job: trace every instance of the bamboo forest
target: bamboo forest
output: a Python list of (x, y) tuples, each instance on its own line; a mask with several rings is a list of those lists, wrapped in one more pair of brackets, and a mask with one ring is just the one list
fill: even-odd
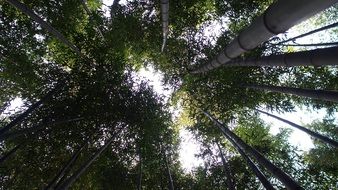
[(0, 0), (0, 190), (46, 189), (101, 190), (242, 190), (246, 189), (333, 190), (338, 188), (338, 0)]

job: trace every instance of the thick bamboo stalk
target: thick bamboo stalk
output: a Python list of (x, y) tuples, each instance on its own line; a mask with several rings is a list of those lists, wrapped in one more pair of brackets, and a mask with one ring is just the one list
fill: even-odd
[(69, 188), (91, 165), (101, 154), (104, 150), (106, 150), (108, 146), (112, 143), (115, 137), (119, 132), (119, 131), (112, 135), (112, 136), (105, 144), (105, 145), (100, 148), (92, 157), (77, 170), (72, 176), (67, 179), (61, 184), (59, 188), (56, 189), (60, 190), (65, 190)]
[(239, 138), (237, 135), (232, 132), (227, 128), (219, 121), (213, 117), (208, 113), (204, 111), (203, 112), (208, 118), (214, 122), (217, 127), (222, 131), (224, 135), (230, 139), (234, 142), (234, 144), (244, 151), (244, 152), (249, 154), (256, 159), (257, 162), (271, 172), (271, 174), (279, 180), (285, 185), (287, 189), (294, 190), (299, 190), (304, 189), (299, 185), (289, 176), (263, 156), (262, 154)]
[(31, 133), (39, 130), (45, 127), (45, 126), (49, 126), (49, 125), (53, 126), (65, 123), (74, 122), (79, 121), (85, 119), (82, 117), (78, 118), (70, 119), (59, 121), (47, 123), (43, 123), (36, 126), (31, 127), (26, 129), (18, 130), (11, 132), (6, 133), (0, 136), (0, 141), (4, 141), (3, 140), (16, 138), (25, 134)]
[(61, 90), (64, 85), (64, 83), (59, 83), (54, 89), (49, 92), (43, 97), (40, 100), (33, 104), (24, 112), (17, 117), (4, 127), (0, 129), (0, 136), (1, 136), (6, 132), (19, 123), (24, 119), (31, 113), (45, 102), (51, 98), (60, 90)]
[(233, 177), (232, 177), (229, 165), (230, 164), (226, 161), (221, 148), (218, 142), (216, 142), (216, 144), (219, 150), (221, 158), (223, 165), (224, 171), (226, 175), (226, 179), (227, 187), (229, 190), (235, 190), (234, 182), (233, 181)]
[(169, 182), (168, 187), (169, 185), (169, 190), (174, 190), (173, 180), (172, 177), (168, 161), (167, 156), (165, 152), (165, 149), (163, 152), (165, 164), (166, 165), (166, 169), (168, 177)]
[(224, 65), (225, 67), (232, 66), (284, 66), (288, 67), (297, 66), (317, 66), (334, 65), (338, 65), (338, 47), (332, 47), (328, 48), (305, 51), (275, 55), (267, 56), (255, 59), (235, 60), (231, 61)]
[(319, 90), (306, 89), (287, 87), (277, 86), (257, 85), (244, 85), (244, 87), (260, 90), (265, 90), (273, 92), (277, 92), (306, 97), (316, 99), (330, 101), (334, 102), (338, 102), (338, 93), (337, 91)]
[(4, 103), (0, 108), (0, 115), (3, 114), (3, 113), (8, 107), (10, 105), (10, 101), (8, 101), (4, 102)]
[(87, 143), (84, 143), (72, 156), (69, 160), (59, 172), (51, 181), (46, 187), (45, 190), (50, 190), (55, 189), (56, 185), (65, 175), (71, 168), (74, 164), (78, 158), (81, 152)]
[(275, 190), (275, 189), (263, 173), (256, 165), (238, 145), (235, 141), (226, 134), (224, 134), (227, 139), (231, 142), (236, 149), (247, 163), (250, 168), (260, 181), (265, 188), (265, 189), (270, 190)]
[(255, 109), (257, 111), (279, 120), (292, 126), (310, 135), (315, 138), (331, 145), (337, 148), (338, 148), (338, 142), (329, 138), (325, 136), (310, 130), (304, 127), (292, 122), (282, 118), (269, 113), (261, 110)]
[(262, 43), (266, 41), (273, 36), (284, 32), (290, 28), (298, 23), (331, 6), (338, 2), (338, 0), (291, 0), (280, 0), (273, 4), (259, 17), (247, 28), (243, 31), (232, 41), (208, 64), (192, 72), (193, 73), (202, 73), (216, 68), (220, 66), (225, 64), (243, 53), (256, 47)]
[(141, 145), (139, 144), (138, 150), (139, 156), (138, 154), (139, 158), (139, 170), (138, 179), (137, 188), (138, 190), (142, 190), (142, 156), (141, 149)]
[(309, 47), (324, 46), (337, 46), (338, 44), (338, 42), (327, 42), (325, 43), (320, 43), (304, 44), (297, 44), (299, 43), (295, 44), (279, 44), (279, 46), (284, 46), (299, 47)]
[(165, 47), (168, 34), (169, 30), (169, 0), (161, 0), (161, 9), (162, 21), (163, 37), (163, 41), (162, 45), (161, 52), (163, 52)]
[(273, 45), (277, 45), (292, 41), (296, 41), (294, 40), (305, 37), (318, 32), (326, 30), (331, 28), (336, 27), (338, 26), (338, 22), (332, 24), (316, 29), (311, 31), (297, 36), (291, 38), (277, 43), (278, 44), (271, 44)]
[(45, 29), (52, 34), (63, 43), (70, 48), (77, 54), (81, 57), (85, 58), (87, 57), (83, 55), (77, 47), (66, 39), (64, 35), (63, 35), (57, 30), (48, 23), (43, 20), (42, 18), (37, 15), (30, 9), (24, 4), (16, 0), (5, 0), (9, 3), (21, 11), (35, 21), (41, 25), (41, 27)]
[(20, 144), (16, 146), (7, 153), (4, 155), (0, 157), (0, 164), (6, 160), (12, 155), (21, 147), (23, 143)]

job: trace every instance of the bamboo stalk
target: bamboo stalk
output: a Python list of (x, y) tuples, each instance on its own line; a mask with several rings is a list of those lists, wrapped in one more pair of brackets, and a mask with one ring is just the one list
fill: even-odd
[(262, 43), (266, 41), (273, 36), (284, 32), (293, 26), (304, 20), (329, 7), (333, 5), (338, 2), (338, 0), (310, 0), (312, 1), (304, 0), (279, 0), (273, 4), (259, 17), (248, 27), (244, 30), (233, 40), (209, 63), (205, 65), (200, 68), (193, 71), (192, 73), (201, 73), (206, 72), (219, 67), (225, 64), (243, 53), (252, 49), (256, 47)]

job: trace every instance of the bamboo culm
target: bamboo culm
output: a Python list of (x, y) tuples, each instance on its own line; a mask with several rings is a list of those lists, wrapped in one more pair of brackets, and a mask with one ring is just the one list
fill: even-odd
[(4, 162), (6, 160), (11, 156), (15, 154), (15, 152), (23, 145), (21, 144), (20, 144), (16, 146), (7, 153), (1, 157), (0, 158), (0, 164)]
[[(168, 177), (169, 183), (168, 185), (169, 189), (170, 190), (174, 190), (173, 180), (171, 174), (169, 166), (168, 160), (165, 150), (166, 149), (162, 149), (162, 152), (164, 159), (165, 164)], [(162, 146), (161, 146), (162, 148), (164, 147)]]
[(307, 51), (303, 51), (283, 54), (278, 55), (264, 56), (259, 58), (255, 58), (241, 59), (233, 60), (224, 65), (224, 67), (235, 66), (268, 66), (272, 67), (277, 66), (283, 66), (287, 67), (298, 66), (319, 66), (334, 65), (338, 65), (338, 58), (337, 54), (338, 50), (338, 47), (329, 47), (331, 48), (326, 48)]
[(54, 89), (49, 92), (43, 97), (38, 101), (30, 106), (26, 111), (22, 113), (8, 124), (4, 127), (0, 129), (0, 137), (6, 132), (16, 125), (20, 123), (23, 120), (31, 113), (45, 102), (52, 98), (55, 94), (61, 90), (64, 85), (64, 83), (59, 83)]
[(80, 118), (69, 119), (60, 121), (45, 123), (45, 122), (36, 126), (35, 126), (28, 128), (20, 130), (18, 130), (11, 132), (6, 133), (0, 136), (0, 141), (6, 140), (9, 139), (13, 139), (23, 135), (35, 132), (40, 130), (47, 126), (53, 126), (61, 124), (73, 122), (80, 121), (84, 119), (83, 117), (78, 117)]
[(261, 110), (255, 109), (255, 110), (259, 112), (267, 115), (281, 121), (290, 125), (306, 133), (315, 138), (331, 145), (334, 147), (338, 148), (338, 142), (334, 140), (320, 134), (310, 130), (304, 127), (292, 122), (282, 118), (269, 113)]
[(111, 138), (92, 156), (91, 157), (91, 158), (87, 160), (87, 162), (82, 165), (73, 175), (68, 178), (57, 188), (55, 189), (62, 190), (60, 189), (64, 190), (69, 188), (91, 165), (101, 154), (104, 150), (106, 150), (108, 146), (112, 143), (115, 138), (115, 137), (119, 132), (120, 130), (117, 131), (117, 132), (113, 134)]
[(223, 154), (222, 150), (218, 142), (216, 142), (216, 144), (219, 150), (221, 158), (223, 165), (224, 171), (226, 175), (226, 180), (227, 186), (229, 190), (235, 190), (235, 188), (232, 175), (231, 174), (230, 168), (228, 162), (226, 162), (226, 161)]
[(163, 38), (163, 44), (162, 42), (161, 52), (163, 52), (165, 47), (169, 30), (169, 0), (161, 0), (161, 8), (162, 22)]
[(218, 126), (226, 137), (228, 136), (229, 138), (245, 152), (249, 154), (256, 159), (256, 160), (260, 165), (264, 166), (267, 170), (271, 172), (271, 174), (279, 180), (285, 185), (287, 189), (294, 190), (299, 190), (303, 189), (300, 185), (289, 176), (263, 156), (261, 153), (247, 144), (242, 140), (235, 134), (225, 127), (223, 124), (213, 117), (208, 113), (204, 111), (203, 112), (208, 118), (214, 122), (216, 126)]
[(273, 4), (259, 17), (248, 27), (244, 30), (233, 40), (217, 55), (214, 58), (211, 62), (191, 72), (194, 74), (206, 72), (219, 67), (227, 63), (240, 55), (245, 52), (253, 49), (273, 36), (284, 32), (293, 26), (304, 20), (329, 7), (337, 3), (337, 0), (310, 0), (312, 1), (304, 0), (279, 0)]
[(138, 179), (137, 188), (138, 190), (142, 190), (142, 156), (141, 149), (141, 145), (139, 144), (138, 150), (139, 156), (138, 154), (139, 158), (139, 172)]
[(330, 101), (334, 102), (338, 102), (338, 93), (337, 91), (319, 90), (306, 89), (289, 87), (276, 86), (260, 85), (244, 85), (244, 87), (245, 87), (258, 90), (267, 90), (267, 91), (283, 93), (287, 94), (296, 95), (304, 97), (322, 100)]
[(265, 188), (265, 189), (270, 190), (275, 190), (275, 189), (262, 172), (246, 154), (236, 143), (236, 142), (231, 139), (228, 135), (224, 134), (227, 139), (233, 144), (236, 149), (247, 163), (250, 168), (260, 181)]
[(20, 10), (25, 14), (27, 15), (32, 19), (41, 25), (41, 27), (45, 29), (52, 34), (63, 43), (73, 50), (77, 54), (81, 57), (82, 57), (86, 58), (75, 45), (68, 41), (64, 35), (63, 35), (57, 30), (48, 23), (43, 20), (42, 18), (37, 15), (30, 9), (24, 4), (16, 0), (5, 0), (9, 3), (15, 7)]
[(50, 190), (55, 189), (55, 188), (60, 181), (61, 183), (61, 179), (63, 179), (66, 175), (67, 171), (69, 171), (74, 164), (78, 158), (81, 152), (87, 143), (84, 143), (72, 156), (62, 169), (59, 172), (51, 181), (46, 187), (45, 190)]
[(277, 43), (278, 44), (271, 44), (273, 45), (277, 45), (292, 41), (296, 41), (294, 40), (305, 37), (315, 33), (317, 33), (321, 31), (327, 30), (331, 28), (336, 27), (338, 26), (338, 22), (328, 25), (322, 27), (311, 31), (297, 36), (291, 38)]

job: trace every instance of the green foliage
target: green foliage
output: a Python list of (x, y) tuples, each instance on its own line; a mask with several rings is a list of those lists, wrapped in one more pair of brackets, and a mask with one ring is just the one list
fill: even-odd
[[(310, 165), (310, 171), (314, 172), (322, 171), (334, 177), (337, 177), (338, 173), (337, 174), (338, 164), (337, 159), (338, 153), (337, 149), (328, 145), (317, 140), (314, 140), (315, 147), (309, 151), (306, 155), (306, 160)], [(338, 131), (337, 124), (334, 118), (326, 118), (322, 121), (315, 121), (307, 126), (315, 131), (320, 133), (334, 140), (338, 141), (338, 135), (337, 137)]]
[[(0, 187), (4, 189), (40, 189), (46, 187), (79, 147), (86, 144), (78, 159), (65, 176), (69, 177), (98, 150), (111, 135), (116, 135), (113, 142), (73, 185), (72, 189), (135, 189), (142, 164), (142, 189), (166, 189), (169, 183), (165, 161), (168, 160), (175, 189), (226, 189), (225, 173), (214, 143), (218, 140), (223, 147), (237, 189), (262, 189), (261, 185), (232, 145), (223, 138), (219, 130), (201, 113), (201, 108), (209, 111), (226, 124), (244, 141), (258, 150), (308, 189), (333, 189), (337, 178), (337, 151), (315, 140), (315, 148), (303, 155), (287, 141), (290, 131), (284, 129), (276, 135), (271, 135), (269, 126), (249, 110), (259, 106), (281, 111), (290, 111), (296, 105), (307, 105), (316, 108), (328, 107), (331, 112), (336, 110), (335, 104), (290, 97), (282, 94), (261, 92), (245, 89), (244, 84), (286, 85), (305, 88), (337, 89), (336, 67), (309, 68), (299, 67), (291, 69), (259, 67), (233, 68), (223, 68), (201, 75), (193, 75), (188, 73), (194, 68), (208, 62), (245, 27), (271, 4), (273, 0), (252, 1), (170, 0), (169, 35), (165, 52), (160, 52), (162, 41), (160, 14), (160, 4), (156, 1), (142, 1), (132, 0), (111, 7), (111, 17), (104, 16), (101, 0), (86, 0), (91, 13), (87, 14), (80, 0), (45, 1), (39, 0), (23, 0), (22, 2), (62, 34), (81, 51), (84, 57), (80, 57), (64, 44), (27, 16), (4, 1), (0, 1), (0, 113), (4, 111), (14, 98), (22, 98), (24, 110), (42, 98), (58, 84), (63, 84), (60, 91), (5, 134), (9, 137), (0, 143), (0, 155), (5, 155), (17, 145), (22, 145), (0, 167)], [(184, 173), (178, 158), (179, 130), (186, 126), (202, 144), (200, 157), (204, 159), (204, 166), (198, 167), (190, 174)], [(150, 65), (164, 74), (164, 82), (175, 90), (169, 105), (146, 83), (135, 75), (139, 69)], [(313, 123), (310, 127), (332, 138), (337, 138), (337, 128), (331, 119)], [(259, 57), (271, 52), (276, 54), (280, 49), (264, 44), (240, 57)], [(208, 37), (206, 30), (216, 22), (224, 21), (221, 34), (216, 38)], [(175, 124), (169, 108), (170, 103), (183, 108), (180, 117)], [(9, 116), (1, 115), (0, 127), (4, 127), (20, 114), (22, 110)], [(273, 176), (261, 168), (275, 187), (284, 188)], [(326, 12), (318, 21), (333, 20), (335, 14)]]

